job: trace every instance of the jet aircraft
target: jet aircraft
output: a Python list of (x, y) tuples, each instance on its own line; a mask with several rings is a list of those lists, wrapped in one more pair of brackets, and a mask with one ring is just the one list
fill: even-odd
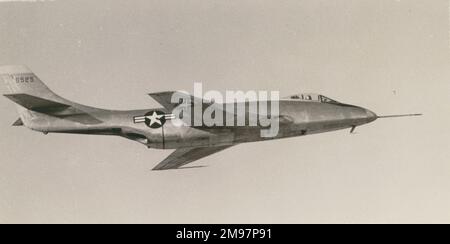
[[(12, 125), (17, 126), (24, 126), (32, 130), (46, 133), (66, 133), (120, 136), (141, 143), (149, 148), (164, 149), (176, 149), (168, 157), (154, 167), (153, 170), (164, 170), (181, 168), (185, 165), (202, 158), (242, 143), (309, 135), (345, 129), (349, 129), (353, 133), (356, 127), (372, 122), (379, 118), (410, 116), (416, 116), (421, 114), (379, 116), (369, 110), (358, 106), (342, 103), (323, 95), (310, 93), (296, 94), (278, 100), (279, 112), (278, 116), (279, 130), (275, 137), (262, 137), (260, 133), (261, 126), (217, 126), (175, 125), (167, 121), (177, 119), (172, 112), (177, 106), (194, 106), (194, 103), (186, 104), (173, 103), (171, 99), (176, 92), (164, 92), (148, 94), (160, 104), (162, 108), (154, 108), (122, 111), (102, 109), (79, 104), (65, 99), (51, 91), (30, 69), (22, 65), (0, 66), (0, 75), (9, 89), (9, 93), (3, 95), (16, 103), (19, 117)], [(211, 106), (211, 102), (193, 96), (192, 101)]]

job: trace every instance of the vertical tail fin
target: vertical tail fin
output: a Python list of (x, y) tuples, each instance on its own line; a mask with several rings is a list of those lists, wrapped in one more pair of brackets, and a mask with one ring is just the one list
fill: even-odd
[(58, 102), (66, 102), (66, 100), (61, 98), (49, 89), (30, 69), (25, 66), (21, 65), (11, 65), (7, 66), (0, 66), (0, 75), (3, 80), (7, 86), (10, 93), (7, 95), (18, 94), (25, 94), (41, 98)]
[[(21, 65), (10, 65), (6, 66), (0, 66), (0, 77), (8, 88), (9, 93), (3, 95), (11, 99), (17, 96), (22, 96), (26, 95), (36, 97), (44, 97), (48, 99), (55, 98), (59, 99), (59, 97), (55, 94), (33, 73), (32, 73), (30, 69), (25, 66)], [(31, 112), (17, 100), (13, 100), (16, 104), (17, 111), (20, 117), (14, 124), (23, 124), (31, 128), (33, 123), (32, 122), (34, 117), (33, 112)], [(22, 123), (15, 123), (19, 121)]]
[[(0, 66), (0, 77), (5, 83), (9, 89), (9, 93), (3, 95), (17, 104), (17, 108), (21, 121), (13, 124), (18, 125), (23, 124), (30, 128), (39, 130), (42, 126), (46, 125), (50, 117), (63, 118), (81, 123), (91, 124), (94, 123), (100, 123), (100, 121), (86, 114), (86, 110), (92, 111), (94, 108), (74, 103), (57, 95), (52, 91), (28, 68), (22, 65)], [(77, 117), (71, 116), (77, 114)]]

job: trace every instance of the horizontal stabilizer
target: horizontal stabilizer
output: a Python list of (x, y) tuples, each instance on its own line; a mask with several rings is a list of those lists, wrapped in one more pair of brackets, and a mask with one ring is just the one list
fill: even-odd
[(4, 96), (8, 98), (18, 104), (30, 110), (43, 113), (53, 113), (62, 111), (71, 106), (64, 104), (56, 102), (41, 98), (26, 94), (22, 94), (18, 93), (20, 94), (5, 94)]
[(61, 103), (41, 98), (26, 94), (18, 93), (20, 94), (5, 94), (4, 96), (8, 98), (18, 104), (30, 110), (41, 113), (60, 118), (65, 119), (84, 124), (97, 124), (102, 122), (94, 117), (79, 109), (66, 104)]
[[(7, 65), (5, 66), (0, 66), (0, 81), (4, 82), (9, 92), (4, 96), (16, 103), (17, 110), (21, 119), (21, 123), (18, 119), (14, 125), (18, 125), (22, 124), (31, 128), (42, 128), (43, 124), (52, 122), (48, 115), (59, 119), (66, 120), (83, 124), (98, 124), (103, 122), (93, 116), (93, 111), (100, 111), (100, 109), (90, 107), (75, 103), (61, 97), (52, 91), (27, 67), (23, 65)], [(39, 120), (32, 121), (32, 118), (43, 118)], [(31, 117), (29, 112), (35, 112)]]

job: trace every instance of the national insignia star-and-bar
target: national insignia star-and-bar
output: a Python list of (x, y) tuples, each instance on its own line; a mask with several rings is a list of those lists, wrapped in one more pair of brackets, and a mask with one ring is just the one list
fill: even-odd
[(166, 114), (163, 112), (158, 110), (154, 110), (146, 113), (145, 115), (141, 116), (137, 116), (133, 117), (133, 118), (134, 123), (145, 123), (148, 127), (153, 128), (158, 128), (162, 127), (167, 120), (174, 119), (176, 115), (170, 114)]

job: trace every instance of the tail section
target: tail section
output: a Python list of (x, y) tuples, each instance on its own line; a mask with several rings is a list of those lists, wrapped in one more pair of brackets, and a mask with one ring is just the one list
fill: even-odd
[(0, 66), (0, 76), (7, 86), (9, 90), (8, 94), (3, 95), (17, 104), (17, 109), (20, 117), (13, 125), (24, 125), (30, 128), (38, 130), (45, 130), (43, 126), (48, 128), (51, 120), (56, 118), (63, 119), (84, 124), (97, 124), (102, 122), (89, 115), (87, 112), (91, 112), (97, 109), (74, 103), (57, 95), (52, 91), (28, 68), (22, 65)]
[(25, 66), (21, 65), (17, 65), (13, 66), (4, 66), (0, 67), (0, 74), (2, 78), (6, 84), (9, 90), (10, 94), (25, 94), (41, 98), (58, 102), (67, 102), (67, 100), (63, 99), (50, 90), (30, 69)]

